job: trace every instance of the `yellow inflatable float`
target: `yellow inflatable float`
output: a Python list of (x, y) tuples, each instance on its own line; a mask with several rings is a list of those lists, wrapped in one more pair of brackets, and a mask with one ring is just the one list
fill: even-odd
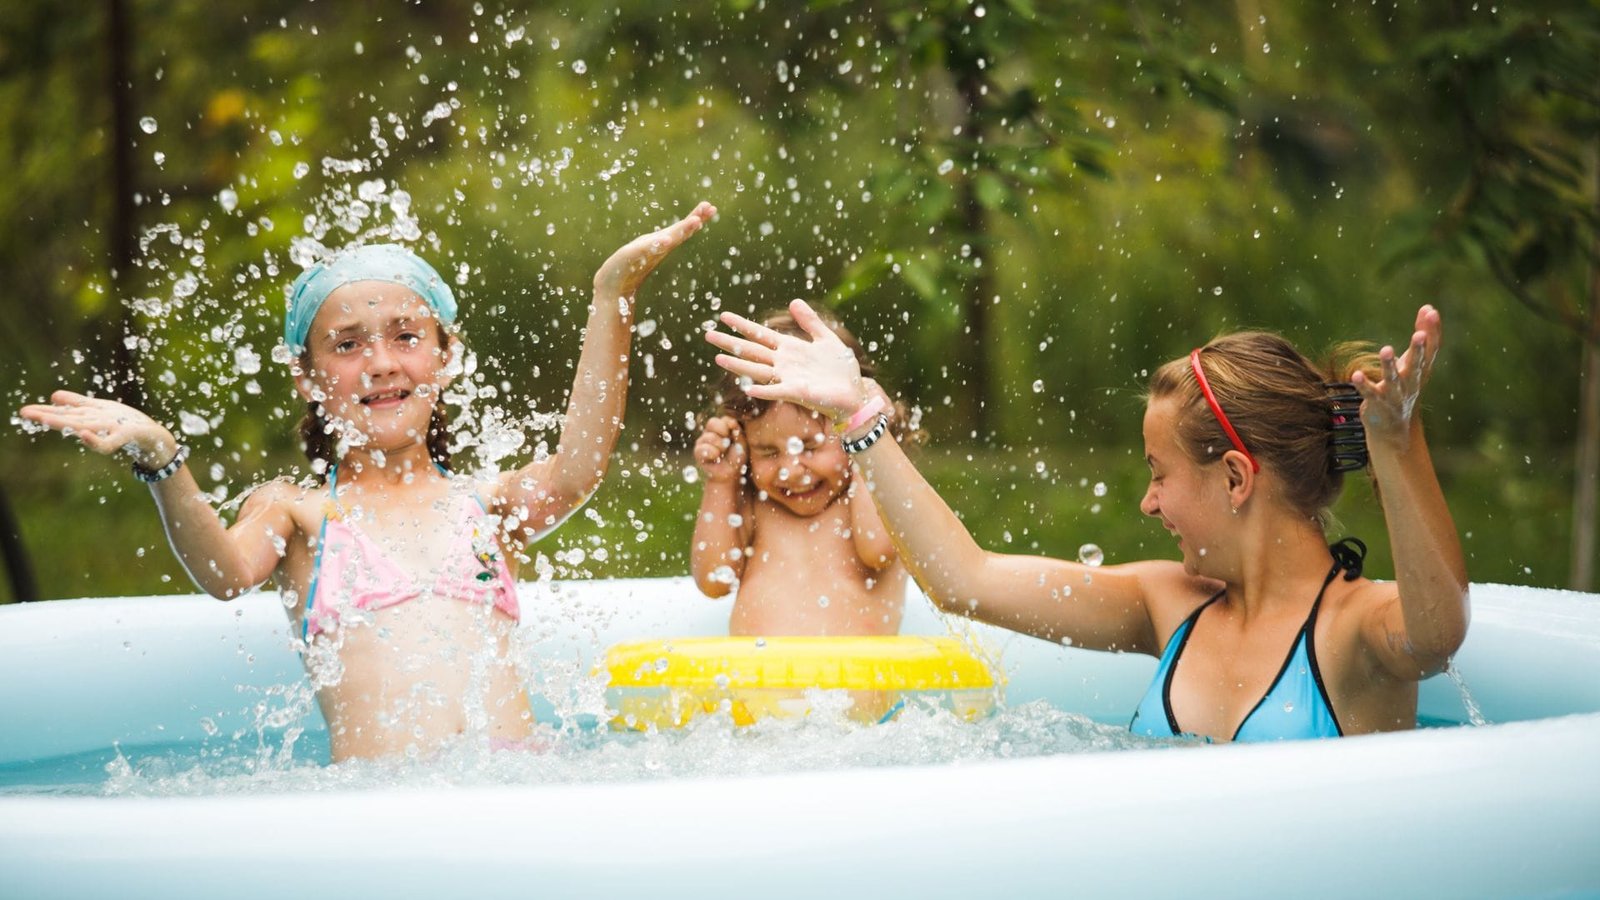
[(701, 637), (622, 643), (609, 648), (602, 666), (609, 679), (606, 694), (614, 729), (639, 730), (678, 728), (697, 716), (726, 711), (737, 725), (748, 725), (767, 717), (800, 717), (810, 712), (809, 690), (849, 691), (851, 717), (862, 721), (888, 721), (913, 698), (931, 701), (970, 721), (992, 712), (999, 684), (993, 670), (953, 637), (895, 636), (891, 637)]

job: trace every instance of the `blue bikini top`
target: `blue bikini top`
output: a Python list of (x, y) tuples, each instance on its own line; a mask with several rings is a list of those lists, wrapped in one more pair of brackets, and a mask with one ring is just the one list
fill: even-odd
[[(1314, 647), (1315, 622), (1326, 588), (1342, 570), (1346, 581), (1359, 578), (1367, 546), (1356, 538), (1346, 538), (1330, 547), (1334, 562), (1281, 668), (1265, 695), (1248, 713), (1233, 736), (1232, 741), (1267, 741), (1338, 737), (1343, 735), (1318, 667)], [(1153, 679), (1129, 726), (1131, 732), (1143, 736), (1168, 738), (1184, 735), (1171, 709), (1170, 694), (1176, 666), (1200, 613), (1225, 594), (1224, 588), (1195, 610), (1175, 631), (1167, 645)]]

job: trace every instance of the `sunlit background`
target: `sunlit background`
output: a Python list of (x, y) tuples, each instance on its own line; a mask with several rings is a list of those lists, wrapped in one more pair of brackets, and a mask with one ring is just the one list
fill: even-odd
[[(1094, 543), (1111, 563), (1177, 554), (1161, 527), (1140, 517), (1142, 387), (1150, 370), (1222, 331), (1254, 326), (1283, 332), (1314, 357), (1340, 339), (1404, 342), (1420, 303), (1444, 310), (1445, 348), (1425, 396), (1427, 431), (1475, 581), (1593, 588), (1600, 401), (1600, 9), (1593, 2), (1228, 4), (1054, 0), (881, 0), (877, 3), (698, 0), (558, 4), (109, 0), (76, 8), (33, 0), (0, 5), (0, 198), (0, 388), (12, 410), (61, 386), (132, 398), (194, 445), (193, 472), (224, 508), (266, 478), (307, 473), (293, 436), (302, 408), (276, 355), (285, 288), (314, 250), (356, 240), (405, 240), (454, 281), (475, 366), (456, 396), (464, 465), (521, 460), (558, 435), (541, 416), (564, 408), (594, 269), (616, 246), (711, 199), (721, 217), (655, 274), (640, 297), (627, 427), (606, 483), (586, 511), (539, 546), (524, 578), (685, 574), (698, 485), (688, 453), (717, 374), (700, 333), (720, 309), (760, 313), (798, 296), (829, 305), (857, 332), (928, 434), (917, 460), (988, 548), (1070, 557)], [(25, 434), (12, 415), (0, 438), (7, 581), (0, 600), (190, 591), (145, 490), (120, 462), (85, 454), (58, 436)], [(1332, 537), (1353, 532), (1375, 546), (1371, 573), (1392, 576), (1379, 508), (1364, 477), (1350, 479)]]

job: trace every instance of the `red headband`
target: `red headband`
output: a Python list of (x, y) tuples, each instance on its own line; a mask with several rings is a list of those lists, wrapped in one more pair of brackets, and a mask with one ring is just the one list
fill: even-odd
[(1190, 355), (1191, 367), (1206, 401), (1214, 415), (1235, 448), (1249, 460), (1255, 473), (1260, 471), (1260, 464), (1247, 449), (1225, 414), (1208, 383), (1200, 361), (1201, 348), (1195, 348)]

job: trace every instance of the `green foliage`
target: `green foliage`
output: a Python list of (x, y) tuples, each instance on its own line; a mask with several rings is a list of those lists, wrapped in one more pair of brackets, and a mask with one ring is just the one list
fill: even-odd
[[(1447, 345), (1427, 401), (1430, 431), (1478, 578), (1557, 583), (1576, 386), (1577, 350), (1568, 332), (1504, 302), (1499, 271), (1550, 310), (1561, 309), (1595, 246), (1595, 215), (1576, 201), (1595, 136), (1596, 7), (1591, 1), (1455, 7), (1448, 18), (1410, 7), (1013, 0), (569, 2), (522, 10), (495, 0), (383, 5), (132, 0), (135, 116), (157, 122), (134, 146), (142, 248), (131, 282), (142, 377), (156, 415), (203, 414), (210, 431), (195, 437), (202, 486), (228, 496), (298, 463), (291, 430), (300, 411), (283, 368), (270, 360), (296, 240), (393, 236), (407, 208), (422, 252), (458, 283), (483, 408), (557, 410), (565, 400), (592, 270), (617, 244), (705, 196), (723, 217), (656, 275), (642, 296), (625, 445), (632, 476), (610, 479), (591, 520), (573, 520), (556, 540), (612, 552), (581, 567), (596, 574), (682, 571), (691, 490), (678, 478), (714, 373), (698, 333), (717, 310), (764, 311), (798, 296), (834, 302), (938, 440), (932, 458), (963, 460), (967, 443), (996, 443), (965, 487), (958, 464), (937, 475), (975, 529), (993, 543), (1067, 555), (1092, 539), (1114, 558), (1160, 550), (1134, 512), (1140, 392), (1149, 371), (1221, 330), (1255, 325), (1282, 331), (1312, 352), (1343, 338), (1400, 341), (1422, 301), (1442, 305)], [(13, 405), (106, 371), (109, 122), (103, 5), (68, 16), (40, 0), (0, 5), (0, 180), (1, 383)], [(173, 569), (146, 499), (106, 465), (14, 431), (0, 436), (0, 467), (51, 596), (161, 589)], [(985, 434), (963, 403), (970, 351), (993, 365)], [(1101, 513), (1084, 513), (1083, 476), (1113, 487)], [(975, 295), (990, 326), (982, 347), (970, 340)], [(1060, 485), (1027, 475), (1043, 459)]]
[(1600, 6), (1582, 3), (1572, 8), (1498, 10), (1492, 15), (1465, 15), (1419, 42), (1412, 58), (1439, 106), (1456, 118), (1466, 168), (1443, 210), (1420, 210), (1409, 221), (1395, 258), (1436, 263), (1461, 258), (1487, 271), (1512, 296), (1538, 314), (1564, 326), (1591, 341), (1600, 341), (1600, 322), (1594, 322), (1586, 300), (1591, 267), (1600, 265), (1600, 197), (1593, 184), (1600, 176)]

